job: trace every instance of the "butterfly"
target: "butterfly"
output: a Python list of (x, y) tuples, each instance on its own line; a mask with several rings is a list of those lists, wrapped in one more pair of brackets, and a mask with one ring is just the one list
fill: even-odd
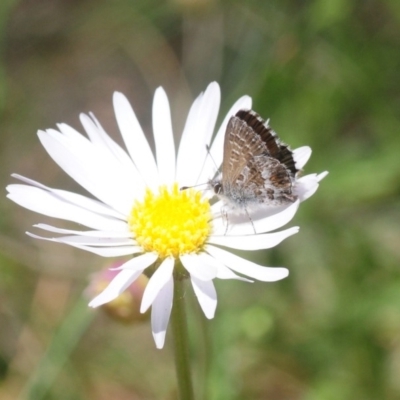
[(208, 181), (209, 186), (224, 203), (226, 213), (247, 214), (252, 211), (267, 206), (278, 206), (295, 202), (298, 197), (292, 193), (296, 176), (299, 171), (294, 160), (293, 153), (288, 146), (281, 141), (269, 125), (269, 120), (265, 121), (255, 112), (251, 110), (241, 110), (231, 117), (227, 125), (224, 142), (222, 167), (221, 171), (222, 176)]

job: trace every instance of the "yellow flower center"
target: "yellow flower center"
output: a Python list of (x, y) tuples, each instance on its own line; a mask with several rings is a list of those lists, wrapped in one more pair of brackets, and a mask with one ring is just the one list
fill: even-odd
[(129, 217), (128, 222), (137, 242), (147, 252), (157, 252), (162, 259), (172, 255), (175, 259), (180, 255), (200, 251), (209, 235), (211, 227), (209, 222), (211, 218), (210, 205), (208, 201), (202, 198), (201, 193), (193, 189), (179, 190), (178, 185), (174, 184), (171, 189), (165, 186), (159, 187), (159, 193), (154, 193), (147, 188), (143, 202), (136, 201)]

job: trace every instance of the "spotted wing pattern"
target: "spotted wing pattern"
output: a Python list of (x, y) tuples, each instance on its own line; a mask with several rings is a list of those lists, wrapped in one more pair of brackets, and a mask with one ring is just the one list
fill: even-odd
[(294, 176), (300, 170), (296, 169), (293, 153), (290, 149), (289, 146), (281, 142), (274, 131), (269, 126), (268, 122), (264, 121), (257, 113), (251, 110), (241, 110), (237, 112), (236, 117), (247, 123), (257, 135), (259, 135), (266, 146), (270, 156), (276, 159), (281, 163), (285, 165)]
[(297, 199), (292, 193), (292, 185), (298, 170), (295, 165), (293, 154), (287, 145), (281, 143), (275, 133), (259, 115), (250, 110), (241, 110), (231, 118), (227, 126), (225, 137), (222, 170), (222, 179), (211, 181), (211, 185), (219, 196), (231, 210), (246, 211), (259, 204), (278, 205), (293, 202)]

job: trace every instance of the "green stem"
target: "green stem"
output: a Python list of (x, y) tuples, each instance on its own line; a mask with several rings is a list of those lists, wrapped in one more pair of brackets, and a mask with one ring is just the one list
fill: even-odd
[(87, 299), (82, 296), (76, 301), (58, 329), (55, 333), (53, 338), (42, 358), (29, 379), (18, 399), (30, 399), (41, 400), (49, 397), (49, 393), (63, 367), (68, 364), (68, 360), (72, 352), (78, 344), (82, 336), (88, 328), (95, 315), (95, 313), (89, 311), (87, 304)]
[(185, 279), (174, 278), (174, 296), (172, 314), (172, 326), (174, 339), (174, 345), (175, 361), (178, 385), (179, 397), (180, 400), (194, 400), (194, 396), (192, 382), (190, 367), (189, 347), (187, 323), (184, 300), (184, 289)]

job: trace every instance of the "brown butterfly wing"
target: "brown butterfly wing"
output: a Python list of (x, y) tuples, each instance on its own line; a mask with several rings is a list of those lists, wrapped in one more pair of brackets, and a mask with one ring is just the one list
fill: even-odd
[(246, 122), (235, 116), (229, 120), (227, 127), (224, 144), (224, 149), (222, 169), (222, 174), (224, 183), (230, 185), (234, 184), (238, 179), (242, 181), (245, 178), (241, 176), (248, 163), (255, 155), (259, 155), (265, 152), (266, 148), (260, 137), (257, 136), (252, 129)]
[(241, 110), (237, 112), (236, 116), (248, 124), (261, 139), (265, 144), (268, 152), (270, 156), (276, 159), (287, 167), (294, 177), (299, 170), (296, 168), (293, 153), (287, 145), (281, 142), (274, 131), (269, 127), (268, 122), (266, 122), (255, 112), (251, 110)]
[(252, 202), (259, 203), (275, 201), (280, 202), (294, 201), (296, 199), (291, 194), (292, 181), (291, 175), (297, 173), (291, 152), (286, 145), (281, 144), (274, 133), (254, 111), (241, 110), (229, 121), (226, 132), (224, 146), (224, 153), (222, 169), (223, 191), (228, 197), (238, 199), (243, 205)]

